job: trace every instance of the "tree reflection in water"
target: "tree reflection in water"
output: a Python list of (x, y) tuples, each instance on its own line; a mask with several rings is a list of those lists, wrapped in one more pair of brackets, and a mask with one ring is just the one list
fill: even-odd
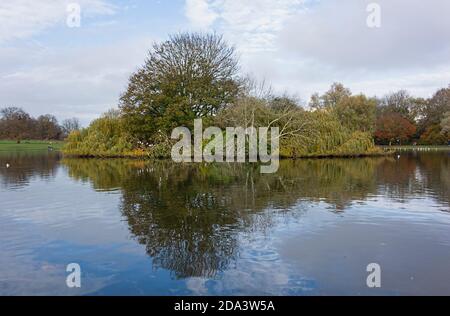
[(257, 166), (236, 164), (202, 165), (193, 164), (181, 165), (165, 161), (149, 162), (126, 160), (92, 160), (66, 159), (62, 162), (67, 168), (70, 176), (79, 180), (91, 182), (96, 190), (120, 190), (122, 194), (121, 210), (129, 225), (130, 230), (140, 244), (144, 245), (155, 266), (170, 270), (176, 278), (197, 277), (211, 278), (228, 267), (238, 255), (240, 233), (257, 229), (263, 230), (271, 226), (274, 214), (295, 213), (302, 201), (328, 203), (337, 212), (342, 212), (355, 201), (362, 201), (368, 197), (380, 194), (407, 198), (418, 192), (432, 191), (442, 202), (449, 203), (449, 180), (445, 174), (449, 169), (449, 157), (426, 155), (417, 157), (406, 155), (399, 160), (393, 157), (358, 159), (334, 159), (290, 161), (282, 161), (278, 174), (261, 175)]
[(19, 189), (27, 186), (33, 178), (46, 179), (52, 179), (56, 174), (60, 157), (59, 153), (50, 153), (38, 151), (36, 152), (20, 152), (6, 153), (0, 152), (0, 182), (2, 187), (10, 189)]
[[(149, 162), (129, 160), (63, 159), (62, 164), (72, 179), (91, 183), (94, 189), (101, 191), (119, 191), (121, 195), (120, 209), (129, 226), (130, 231), (139, 243), (145, 246), (154, 266), (168, 269), (176, 278), (197, 277), (212, 278), (232, 264), (239, 253), (241, 239), (251, 235), (250, 231), (270, 229), (279, 218), (284, 216), (288, 220), (303, 214), (302, 206), (317, 202), (327, 203), (335, 212), (343, 212), (355, 202), (360, 202), (372, 197), (382, 196), (401, 203), (417, 197), (429, 197), (445, 205), (450, 204), (450, 157), (447, 152), (424, 154), (402, 154), (400, 158), (394, 157), (282, 161), (278, 173), (270, 175), (260, 175), (258, 166), (241, 164), (176, 164), (166, 161)], [(22, 187), (27, 185), (33, 177), (53, 178), (58, 170), (59, 156), (47, 155), (41, 156), (0, 156), (0, 181), (6, 187)], [(4, 167), (10, 161), (12, 168)]]

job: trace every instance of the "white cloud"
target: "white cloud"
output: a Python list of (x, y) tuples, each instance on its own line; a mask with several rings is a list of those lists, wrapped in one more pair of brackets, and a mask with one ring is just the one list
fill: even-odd
[(71, 0), (9, 0), (0, 2), (0, 43), (8, 40), (28, 38), (39, 33), (48, 28), (61, 23), (65, 23), (67, 16), (67, 4), (75, 2), (81, 5), (82, 16), (89, 17), (100, 15), (109, 15), (114, 13), (116, 8), (104, 0), (79, 0), (75, 1)]
[(420, 0), (379, 0), (375, 2), (381, 6), (381, 28), (369, 28), (366, 22), (369, 14), (366, 10), (368, 5), (373, 0), (329, 0), (321, 2), (309, 10), (301, 12), (291, 19), (284, 29), (280, 38), (279, 46), (281, 50), (291, 52), (298, 58), (311, 58), (327, 64), (348, 69), (362, 68), (364, 69), (383, 70), (395, 68), (408, 68), (449, 62), (450, 50), (450, 41), (446, 40), (450, 37), (450, 20), (446, 16), (450, 11), (450, 1), (433, 0), (427, 1), (426, 5)]
[[(62, 119), (74, 116), (80, 118), (85, 125), (105, 111), (117, 105), (120, 94), (125, 91), (128, 78), (133, 71), (144, 61), (146, 52), (152, 40), (151, 38), (139, 38), (112, 42), (106, 45), (97, 45), (93, 44), (75, 48), (53, 48), (43, 47), (29, 42), (5, 49), (0, 48), (0, 107), (14, 105), (22, 108), (34, 115), (39, 115), (45, 113), (51, 113)], [(12, 66), (7, 65), (12, 62)]]
[(210, 7), (208, 0), (186, 0), (185, 11), (186, 16), (193, 25), (193, 26), (197, 28), (204, 29), (210, 27), (215, 20), (218, 16)]
[(225, 35), (228, 39), (235, 43), (240, 50), (244, 52), (273, 50), (274, 39), (282, 28), (286, 20), (299, 10), (304, 0), (207, 0), (186, 0), (186, 12), (192, 12), (187, 17), (194, 26), (200, 24), (204, 27), (212, 27), (214, 22), (214, 28)]
[[(0, 82), (0, 106), (19, 106), (34, 115), (51, 113), (62, 119), (77, 116), (85, 125), (109, 108), (117, 106), (119, 94), (125, 89), (127, 80), (130, 74), (143, 60), (151, 41), (149, 37), (111, 39), (109, 44), (98, 44), (91, 40), (91, 30), (105, 27), (114, 25), (94, 19), (91, 27), (82, 27), (77, 31), (66, 28), (67, 4), (74, 2), (80, 4), (83, 18), (92, 18), (113, 15), (119, 9), (107, 0), (15, 0), (0, 2)], [(70, 41), (57, 44), (41, 43), (35, 39), (35, 35), (44, 34), (52, 27), (63, 31), (67, 37), (85, 34), (87, 41), (80, 46)], [(101, 30), (102, 34), (107, 34), (108, 30)]]
[(381, 7), (381, 28), (374, 29), (367, 27), (367, 6), (372, 0), (209, 0), (208, 9), (216, 13), (217, 17), (210, 27), (224, 34), (227, 39), (239, 49), (244, 72), (249, 72), (258, 78), (271, 82), (276, 91), (287, 91), (297, 95), (306, 101), (314, 91), (324, 91), (335, 81), (343, 82), (356, 92), (380, 95), (398, 89), (407, 89), (420, 96), (430, 96), (437, 88), (448, 86), (450, 63), (450, 42), (446, 40), (450, 35), (450, 20), (445, 16), (450, 10), (450, 1), (430, 0), (425, 6), (421, 0), (380, 0), (376, 1)]

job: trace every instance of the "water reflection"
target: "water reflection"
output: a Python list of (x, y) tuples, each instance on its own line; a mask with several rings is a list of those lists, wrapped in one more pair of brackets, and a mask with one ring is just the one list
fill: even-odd
[(94, 160), (66, 159), (62, 161), (72, 178), (86, 182), (91, 182), (96, 190), (105, 191), (121, 189), (123, 193), (138, 192), (164, 207), (170, 207), (170, 203), (178, 203), (181, 195), (184, 200), (173, 208), (215, 208), (260, 210), (270, 206), (277, 208), (287, 208), (300, 199), (315, 201), (323, 201), (330, 204), (338, 211), (344, 210), (354, 201), (364, 200), (369, 195), (386, 195), (402, 200), (417, 194), (432, 195), (444, 203), (450, 203), (450, 156), (446, 153), (419, 154), (411, 153), (398, 157), (365, 158), (357, 159), (332, 159), (289, 161), (282, 161), (279, 172), (272, 175), (260, 175), (256, 166), (223, 164), (217, 165), (180, 165), (169, 162), (148, 162), (128, 160)]
[(344, 212), (354, 202), (382, 195), (401, 202), (413, 196), (431, 196), (446, 204), (450, 202), (448, 173), (449, 161), (447, 156), (434, 154), (430, 155), (374, 158), (348, 160), (344, 159), (322, 160), (283, 161), (277, 174), (271, 175), (261, 175), (257, 167), (249, 165), (181, 165), (168, 162), (149, 162), (126, 160), (90, 160), (66, 159), (62, 162), (71, 177), (81, 181), (90, 182), (97, 191), (120, 190), (122, 196), (120, 208), (128, 223), (130, 231), (139, 243), (144, 245), (155, 266), (170, 270), (176, 278), (201, 277), (212, 278), (229, 266), (239, 253), (239, 237), (243, 232), (262, 231), (270, 228), (275, 217), (287, 213), (295, 207), (299, 216), (298, 207), (302, 201), (313, 202), (324, 202), (331, 206), (334, 213)]
[(60, 157), (59, 153), (35, 152), (16, 152), (8, 153), (0, 152), (0, 182), (2, 187), (12, 189), (19, 189), (26, 186), (34, 179), (39, 179), (44, 180), (53, 178), (56, 174)]
[(440, 153), (420, 154), (416, 152), (402, 155), (398, 158), (386, 159), (384, 163), (380, 164), (376, 172), (377, 186), (380, 188), (377, 194), (390, 197), (395, 200), (403, 201), (414, 197), (425, 196), (430, 196), (445, 204), (450, 204), (450, 153)]
[[(237, 164), (203, 165), (194, 164), (180, 165), (165, 161), (150, 162), (131, 160), (64, 159), (52, 153), (36, 154), (18, 153), (0, 155), (0, 253), (0, 294), (65, 293), (64, 265), (70, 262), (81, 262), (90, 276), (82, 293), (109, 294), (164, 293), (201, 294), (305, 294), (305, 289), (334, 294), (355, 294), (365, 290), (364, 264), (377, 260), (386, 267), (387, 272), (402, 276), (390, 277), (383, 293), (449, 293), (448, 281), (441, 277), (450, 262), (449, 216), (450, 190), (449, 168), (450, 160), (448, 153), (414, 154), (380, 158), (282, 161), (278, 174), (260, 175), (258, 166)], [(420, 285), (410, 288), (411, 275), (415, 275)], [(338, 270), (343, 279), (335, 279), (334, 272)], [(416, 247), (424, 256), (417, 256)]]

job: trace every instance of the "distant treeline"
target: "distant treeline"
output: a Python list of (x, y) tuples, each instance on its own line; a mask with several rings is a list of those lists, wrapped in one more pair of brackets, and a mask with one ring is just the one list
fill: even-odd
[(372, 107), (363, 102), (351, 102), (351, 91), (339, 83), (335, 83), (323, 96), (316, 94), (312, 96), (310, 104), (311, 109), (335, 112), (343, 122), (347, 121), (351, 124), (357, 124), (358, 120), (364, 120), (362, 125), (371, 131), (377, 144), (386, 145), (402, 145), (409, 144), (432, 145), (448, 145), (450, 138), (450, 87), (438, 90), (432, 97), (427, 99), (414, 97), (404, 90), (392, 93), (380, 98), (368, 98), (361, 95), (362, 100), (372, 100)]
[(7, 107), (0, 110), (0, 139), (16, 140), (19, 142), (22, 140), (61, 140), (67, 137), (72, 132), (80, 129), (80, 124), (78, 119), (74, 118), (64, 120), (60, 125), (55, 116), (48, 114), (35, 118), (20, 108), (14, 107)]

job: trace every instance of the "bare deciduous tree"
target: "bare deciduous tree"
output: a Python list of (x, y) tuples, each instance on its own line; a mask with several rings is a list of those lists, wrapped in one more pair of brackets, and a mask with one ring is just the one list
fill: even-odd
[(71, 119), (66, 119), (63, 121), (61, 126), (64, 134), (66, 136), (70, 134), (71, 132), (75, 131), (80, 130), (81, 126), (79, 120), (76, 118), (69, 118)]

